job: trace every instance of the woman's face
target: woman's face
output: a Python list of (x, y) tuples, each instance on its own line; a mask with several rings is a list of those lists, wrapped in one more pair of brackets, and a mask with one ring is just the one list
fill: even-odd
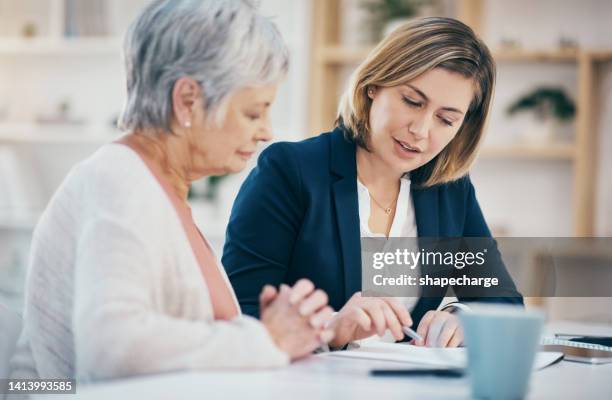
[(369, 118), (370, 128), (370, 137), (369, 142), (372, 153), (396, 173), (401, 174), (411, 171), (425, 164), (439, 154), (457, 133), (463, 122), (464, 118), (474, 94), (473, 80), (440, 68), (436, 68), (403, 85), (387, 88), (377, 87), (367, 93), (372, 100)]
[[(277, 90), (277, 84), (250, 87), (239, 90), (232, 95), (227, 102), (225, 117), (219, 127), (213, 123), (206, 124), (204, 112), (195, 112), (193, 125), (188, 134), (192, 152), (192, 180), (205, 175), (219, 175), (239, 172), (244, 169), (251, 157), (255, 154), (259, 141), (269, 141), (272, 137), (269, 119), (269, 109), (275, 97)], [(195, 110), (204, 110), (201, 103)]]

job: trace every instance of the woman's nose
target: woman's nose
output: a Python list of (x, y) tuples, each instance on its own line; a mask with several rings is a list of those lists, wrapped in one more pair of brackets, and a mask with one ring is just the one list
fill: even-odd
[(429, 135), (429, 131), (431, 124), (431, 117), (424, 115), (422, 117), (413, 119), (411, 123), (409, 124), (408, 128), (409, 132), (413, 134), (417, 139), (427, 139)]
[(273, 138), (272, 130), (270, 121), (267, 118), (263, 125), (257, 132), (255, 139), (258, 141), (262, 141), (266, 142), (272, 140)]

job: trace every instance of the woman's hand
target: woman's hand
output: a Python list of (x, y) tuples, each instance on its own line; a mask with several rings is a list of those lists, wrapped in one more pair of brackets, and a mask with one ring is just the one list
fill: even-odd
[(397, 341), (404, 338), (402, 325), (411, 326), (412, 320), (405, 306), (397, 298), (381, 297), (362, 297), (361, 292), (357, 292), (332, 319), (328, 327), (334, 330), (335, 335), (329, 346), (339, 348), (352, 341), (366, 338), (376, 334), (382, 336), (386, 330), (390, 330)]
[(283, 351), (287, 353), (292, 360), (298, 359), (311, 353), (322, 344), (327, 343), (333, 338), (333, 330), (325, 329), (334, 311), (327, 305), (328, 297), (322, 290), (315, 290), (314, 285), (309, 280), (301, 279), (291, 288), (282, 284), (279, 292), (272, 286), (266, 285), (260, 295), (261, 322), (265, 325), (275, 344)]
[(458, 316), (447, 311), (428, 311), (421, 320), (418, 327), (417, 332), (424, 340), (420, 341), (413, 340), (412, 343), (418, 346), (437, 347), (456, 347), (462, 344), (464, 339), (463, 330), (459, 322)]

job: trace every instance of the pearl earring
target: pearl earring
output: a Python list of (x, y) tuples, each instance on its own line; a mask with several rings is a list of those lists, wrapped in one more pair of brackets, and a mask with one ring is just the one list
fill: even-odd
[(184, 124), (185, 128), (190, 128), (191, 126), (191, 121), (186, 121)]

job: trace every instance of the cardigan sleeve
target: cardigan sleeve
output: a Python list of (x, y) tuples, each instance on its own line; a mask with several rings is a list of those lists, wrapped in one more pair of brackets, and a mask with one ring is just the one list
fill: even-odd
[(151, 289), (155, 283), (150, 270), (153, 265), (151, 252), (137, 233), (121, 221), (107, 216), (100, 216), (88, 222), (79, 238), (75, 265), (73, 329), (76, 358), (76, 375), (81, 379), (91, 381), (178, 370), (189, 370), (219, 368), (273, 367), (286, 365), (289, 361), (288, 356), (276, 347), (263, 325), (254, 319), (242, 316), (229, 321), (217, 321), (184, 319), (165, 314), (155, 302)]
[(304, 209), (301, 192), (301, 179), (296, 157), (292, 155), (289, 145), (285, 143), (277, 143), (268, 147), (261, 155), (256, 166), (244, 182), (234, 203), (227, 229), (222, 262), (235, 291), (243, 313), (257, 317), (259, 313), (258, 295), (265, 284), (279, 286), (285, 279), (288, 265), (290, 265), (294, 247), (300, 228)]

